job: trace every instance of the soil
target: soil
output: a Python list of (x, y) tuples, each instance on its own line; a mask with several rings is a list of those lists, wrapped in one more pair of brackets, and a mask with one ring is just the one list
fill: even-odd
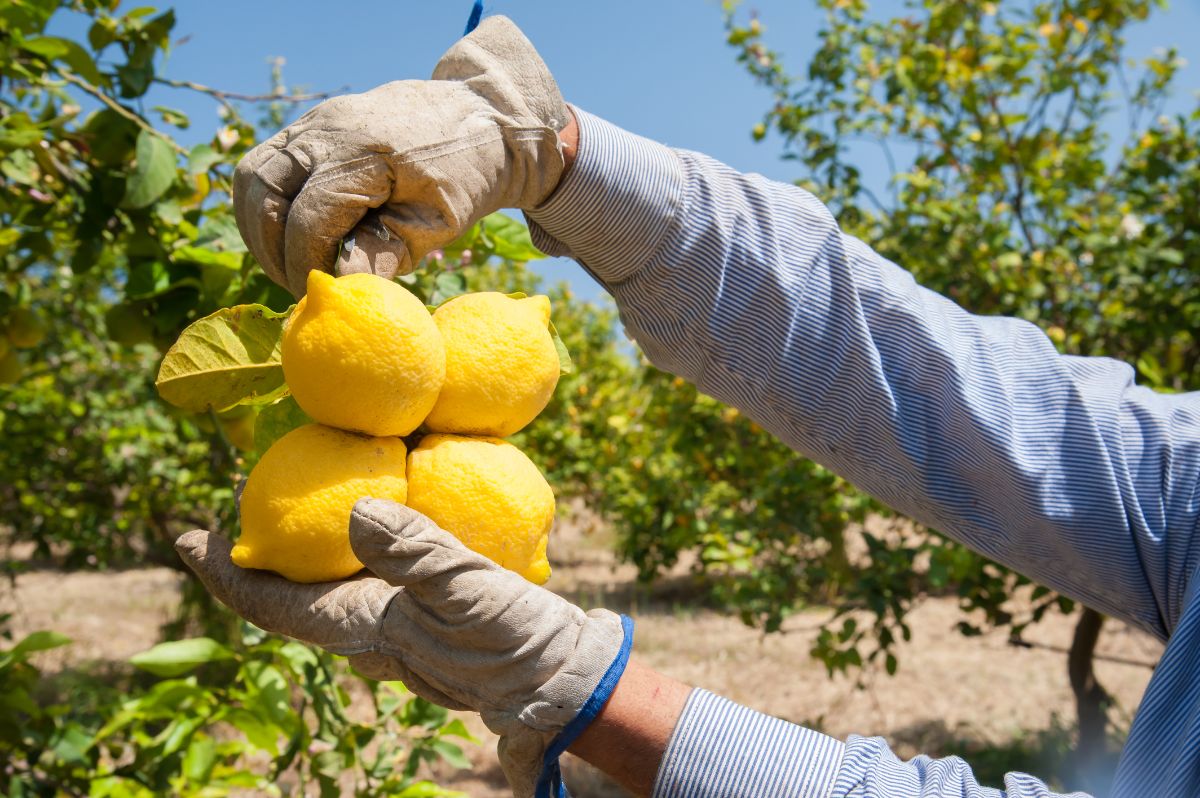
[[(967, 639), (954, 629), (961, 615), (953, 598), (928, 598), (911, 614), (912, 640), (897, 651), (901, 667), (895, 676), (872, 672), (863, 677), (827, 676), (823, 666), (808, 655), (816, 634), (830, 609), (814, 609), (789, 618), (781, 633), (767, 635), (702, 605), (685, 567), (648, 587), (636, 585), (633, 567), (615, 562), (604, 528), (578, 512), (557, 530), (550, 558), (556, 569), (549, 586), (586, 608), (602, 606), (629, 614), (637, 620), (635, 654), (664, 673), (763, 711), (843, 738), (850, 733), (884, 736), (901, 757), (971, 746), (1010, 746), (1057, 725), (1070, 725), (1075, 717), (1065, 658), (1076, 617), (1052, 614), (1024, 634), (1027, 646), (1015, 647), (1001, 631)], [(34, 568), (0, 588), (0, 613), (10, 612), (15, 635), (50, 627), (73, 638), (73, 645), (43, 654), (39, 664), (52, 672), (66, 665), (118, 663), (158, 642), (160, 626), (172, 617), (182, 576), (165, 568), (69, 573)], [(1103, 629), (1097, 664), (1098, 679), (1116, 699), (1115, 719), (1126, 728), (1161, 652), (1161, 646), (1145, 634), (1110, 619)], [(495, 741), (473, 715), (466, 720), (485, 743), (469, 752), (476, 766), (470, 773), (440, 769), (432, 775), (444, 784), (473, 796), (508, 796), (494, 755)], [(572, 793), (580, 798), (625, 794), (585, 764), (568, 756), (563, 764)]]

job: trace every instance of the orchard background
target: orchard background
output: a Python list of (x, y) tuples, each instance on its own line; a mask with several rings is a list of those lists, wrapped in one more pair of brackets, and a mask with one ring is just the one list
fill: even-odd
[[(235, 94), (173, 74), (169, 53), (187, 45), (171, 11), (92, 0), (13, 0), (0, 4), (0, 323), (8, 349), (0, 364), (0, 539), (7, 550), (0, 651), (0, 782), (6, 795), (218, 795), (239, 792), (424, 796), (491, 790), (496, 776), (456, 773), (489, 760), (476, 724), (416, 699), (401, 686), (358, 679), (339, 658), (261, 633), (214, 604), (173, 554), (173, 537), (198, 525), (236, 534), (233, 489), (256, 460), (255, 419), (280, 417), (280, 405), (188, 414), (161, 402), (152, 384), (164, 352), (187, 324), (222, 307), (255, 302), (282, 312), (292, 300), (265, 279), (239, 239), (229, 206), (230, 171), (242, 153), (337, 85), (292, 89), (275, 61), (260, 95)], [(1028, 769), (1066, 786), (1095, 789), (1112, 763), (1157, 650), (1138, 636), (887, 511), (831, 473), (794, 455), (745, 418), (643, 360), (604, 298), (579, 300), (579, 285), (543, 285), (528, 263), (541, 257), (514, 216), (493, 215), (434, 257), (406, 285), (432, 304), (465, 290), (546, 291), (573, 363), (546, 412), (518, 438), (560, 494), (561, 519), (551, 584), (585, 606), (604, 604), (635, 613), (646, 631), (639, 645), (657, 666), (794, 720), (837, 732), (886, 733), (934, 716), (874, 714), (875, 727), (845, 727), (860, 695), (883, 700), (932, 680), (960, 680), (979, 714), (908, 741), (928, 753), (964, 752), (992, 784), (1006, 767)], [(828, 203), (845, 228), (974, 312), (1022, 316), (1040, 325), (1064, 352), (1114, 356), (1136, 364), (1142, 383), (1173, 392), (1196, 387), (1200, 373), (1200, 208), (1200, 102), (1176, 77), (1185, 64), (1171, 48), (1131, 63), (1122, 43), (1139, 21), (1163, 11), (1153, 2), (932, 2), (873, 11), (857, 0), (819, 0), (805, 11), (817, 38), (812, 57), (793, 62), (752, 7), (697, 5), (687, 14), (723, 15), (728, 71), (744, 70), (770, 97), (765, 113), (744, 119), (746, 132), (784, 158), (772, 176), (798, 180)], [(1024, 668), (1056, 669), (1061, 717), (979, 734), (979, 725), (1032, 697)], [(95, 637), (145, 640), (144, 650), (109, 659), (41, 619), (32, 592), (44, 580), (67, 600), (51, 618)], [(204, 96), (222, 115), (198, 144), (178, 143), (194, 120), (156, 99), (166, 89)], [(966, 658), (971, 649), (997, 650), (1019, 677), (1006, 687)], [(132, 610), (122, 586), (154, 574), (153, 611)], [(745, 684), (746, 654), (769, 664), (776, 685)], [(1114, 661), (1126, 669), (1111, 692), (1097, 673)], [(584, 776), (584, 795), (611, 789)]]

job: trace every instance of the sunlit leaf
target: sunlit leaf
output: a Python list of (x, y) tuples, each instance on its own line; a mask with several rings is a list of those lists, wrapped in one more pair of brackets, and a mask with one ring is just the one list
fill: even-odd
[(240, 305), (218, 311), (190, 325), (165, 355), (155, 384), (163, 399), (186, 410), (199, 411), (225, 408), (249, 400), (264, 400), (281, 394), (285, 389), (280, 353), (282, 331), (288, 313), (278, 313), (260, 305)]

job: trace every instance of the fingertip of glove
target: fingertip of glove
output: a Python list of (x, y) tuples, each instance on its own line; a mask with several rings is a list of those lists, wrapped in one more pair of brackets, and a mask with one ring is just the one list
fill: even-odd
[(225, 560), (229, 560), (230, 543), (220, 536), (203, 529), (195, 529), (178, 537), (174, 544), (177, 552), (187, 565), (198, 572), (202, 566), (223, 556)]
[(174, 544), (177, 552), (187, 560), (192, 560), (202, 556), (207, 547), (210, 534), (207, 530), (195, 529), (181, 535), (176, 539)]
[(415, 512), (408, 508), (392, 500), (366, 497), (357, 501), (352, 510), (352, 522), (355, 518), (386, 526), (390, 526), (403, 516)]

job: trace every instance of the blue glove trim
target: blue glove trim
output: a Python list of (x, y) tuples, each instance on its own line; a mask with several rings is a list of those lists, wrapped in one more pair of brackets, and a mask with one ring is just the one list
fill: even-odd
[(463, 35), (465, 36), (473, 32), (480, 22), (483, 11), (483, 0), (475, 0), (465, 27)]
[(593, 721), (611, 696), (628, 663), (633, 640), (634, 624), (631, 618), (621, 614), (621, 621), (624, 634), (622, 644), (614, 660), (604, 674), (595, 690), (578, 713), (552, 741), (544, 755), (543, 768), (535, 789), (535, 798), (569, 798), (560, 769), (558, 759)]

